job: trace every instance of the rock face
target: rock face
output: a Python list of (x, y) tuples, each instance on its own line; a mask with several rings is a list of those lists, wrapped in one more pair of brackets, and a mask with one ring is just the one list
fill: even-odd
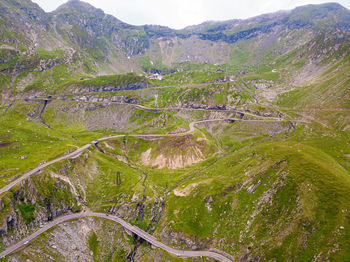
[(212, 240), (208, 239), (200, 239), (196, 237), (190, 237), (185, 235), (180, 232), (174, 232), (170, 229), (168, 228), (164, 228), (160, 234), (162, 241), (171, 246), (178, 246), (182, 245), (186, 246), (187, 249), (198, 250), (208, 250), (210, 247)]
[[(40, 261), (65, 261), (69, 262), (80, 261), (108, 261), (108, 258), (115, 257), (112, 261), (121, 261), (132, 249), (130, 242), (126, 241), (126, 232), (120, 225), (107, 220), (91, 218), (85, 218), (60, 224), (49, 233), (46, 239), (39, 238), (34, 242), (20, 252), (9, 257), (8, 261), (14, 262), (25, 261), (34, 261), (38, 256), (40, 252)], [(98, 252), (92, 250), (88, 240), (95, 234), (96, 236), (96, 243), (98, 247)], [(117, 257), (118, 254), (123, 255), (121, 258)]]
[[(114, 46), (118, 50), (124, 51), (127, 56), (131, 56), (141, 54), (149, 47), (149, 40), (145, 35), (137, 34), (137, 31), (142, 31), (138, 27), (129, 25), (122, 22), (111, 15), (107, 15), (101, 10), (81, 1), (70, 1), (63, 5), (53, 12), (55, 24), (59, 28), (62, 36), (67, 37), (73, 42), (84, 49), (87, 48), (92, 49), (98, 52), (100, 56), (96, 58), (101, 61), (105, 61), (109, 58), (107, 56), (110, 51), (105, 40), (103, 38), (108, 39)], [(67, 29), (67, 25), (75, 25), (71, 30)], [(136, 30), (136, 34), (132, 32)]]
[(270, 88), (272, 87), (274, 83), (273, 81), (260, 80), (258, 81), (252, 80), (247, 82), (251, 84), (257, 89), (265, 89)]
[(63, 64), (69, 62), (64, 59), (60, 58), (56, 58), (54, 59), (40, 60), (40, 63), (37, 70), (36, 71), (42, 72), (52, 68), (57, 65), (59, 64)]
[(79, 100), (87, 102), (95, 102), (104, 103), (119, 103), (136, 104), (140, 104), (140, 102), (138, 100), (138, 99), (122, 95), (123, 96), (117, 96), (99, 97), (87, 95), (83, 95), (85, 96), (79, 97)]
[[(44, 192), (37, 188), (38, 184), (29, 178), (23, 182), (18, 190), (13, 192), (10, 198), (5, 197), (0, 200), (0, 213), (4, 220), (0, 224), (0, 235), (3, 239), (1, 241), (3, 245), (8, 246), (16, 242), (25, 236), (33, 229), (63, 214), (77, 210), (77, 200), (71, 196), (66, 197), (65, 200), (56, 195), (57, 192), (64, 192), (71, 195), (69, 185), (59, 180), (48, 184), (48, 188), (52, 187), (53, 192)], [(46, 179), (42, 179), (47, 183)]]
[[(274, 51), (282, 55), (300, 45), (305, 43), (306, 39), (294, 37), (299, 30), (306, 30), (308, 35), (315, 35), (319, 32), (319, 28), (326, 30), (335, 28), (345, 32), (350, 32), (350, 11), (337, 4), (312, 5), (297, 8), (289, 12), (281, 12), (257, 17), (245, 20), (232, 20), (221, 22), (209, 22), (179, 30), (175, 30), (160, 26), (134, 26), (124, 23), (111, 15), (107, 15), (101, 10), (81, 1), (70, 1), (51, 13), (46, 13), (37, 5), (28, 0), (24, 1), (15, 0), (8, 4), (4, 0), (0, 4), (0, 34), (1, 40), (7, 47), (1, 49), (0, 61), (4, 63), (0, 68), (1, 72), (18, 74), (25, 71), (34, 71), (43, 72), (61, 65), (60, 73), (63, 67), (70, 67), (65, 73), (70, 73), (79, 68), (90, 74), (104, 72), (103, 68), (109, 68), (111, 72), (131, 72), (135, 70), (148, 72), (175, 71), (173, 67), (182, 62), (219, 63), (229, 62), (226, 56), (231, 56), (231, 51), (224, 56), (218, 55), (213, 56), (211, 53), (219, 54), (226, 49), (230, 50), (236, 47), (236, 43), (254, 39), (260, 43), (250, 51), (257, 55), (267, 47), (277, 38), (288, 38), (292, 46), (284, 46)], [(111, 91), (124, 90), (131, 87), (117, 87), (106, 86), (100, 88)], [(161, 61), (156, 66), (152, 61), (154, 56)], [(55, 50), (63, 51), (63, 56), (56, 55)], [(144, 88), (136, 84), (132, 89)], [(47, 57), (46, 51), (53, 52)], [(21, 45), (24, 50), (19, 50)]]
[(101, 86), (95, 87), (91, 86), (84, 89), (83, 88), (83, 92), (107, 92), (116, 91), (133, 90), (144, 89), (149, 87), (149, 84), (146, 82), (139, 82), (137, 83), (132, 83), (124, 85), (113, 85)]

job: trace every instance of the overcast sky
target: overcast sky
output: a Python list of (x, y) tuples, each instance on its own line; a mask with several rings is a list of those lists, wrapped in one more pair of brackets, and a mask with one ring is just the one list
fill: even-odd
[[(331, 2), (326, 0), (84, 0), (94, 6), (102, 9), (105, 13), (113, 15), (124, 22), (135, 25), (153, 24), (162, 25), (177, 29), (211, 20), (225, 20), (239, 18), (246, 18), (265, 13), (291, 9), (297, 6), (308, 4), (313, 4)], [(52, 11), (68, 0), (32, 0), (41, 6), (44, 10), (48, 12)], [(350, 0), (336, 0), (332, 2), (338, 2), (350, 10)]]

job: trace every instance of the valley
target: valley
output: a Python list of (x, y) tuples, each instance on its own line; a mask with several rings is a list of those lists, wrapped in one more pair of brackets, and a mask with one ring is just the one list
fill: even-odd
[(71, 0), (49, 14), (29, 0), (0, 0), (0, 261), (283, 261), (346, 261), (350, 259), (350, 78), (350, 11), (336, 3), (301, 6), (292, 10), (263, 15), (245, 20), (209, 22), (177, 30), (155, 25), (135, 26), (125, 23), (82, 1)]

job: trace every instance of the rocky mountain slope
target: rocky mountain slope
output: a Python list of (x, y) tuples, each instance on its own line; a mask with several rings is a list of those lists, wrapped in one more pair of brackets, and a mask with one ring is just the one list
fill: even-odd
[(6, 88), (17, 92), (39, 89), (49, 89), (67, 79), (79, 79), (81, 75), (91, 75), (111, 73), (138, 72), (168, 72), (208, 67), (215, 64), (214, 68), (231, 69), (237, 71), (263, 70), (265, 65), (273, 65), (276, 59), (291, 51), (302, 47), (321, 33), (338, 30), (345, 33), (349, 33), (350, 21), (350, 11), (337, 4), (309, 5), (289, 11), (270, 14), (244, 20), (234, 20), (222, 22), (209, 22), (179, 30), (173, 30), (169, 28), (149, 25), (143, 26), (131, 26), (84, 2), (72, 0), (50, 13), (46, 13), (37, 5), (28, 0), (4, 1), (0, 2), (1, 13), (0, 18), (1, 53), (2, 61), (0, 69), (1, 73), (2, 93)]
[[(50, 221), (77, 212), (98, 212), (117, 216), (149, 233), (166, 245), (181, 250), (210, 250), (223, 253), (232, 261), (350, 261), (350, 204), (348, 196), (350, 183), (350, 11), (337, 4), (310, 5), (244, 20), (208, 22), (178, 30), (153, 25), (139, 26), (129, 25), (81, 1), (72, 0), (50, 13), (46, 13), (37, 5), (28, 0), (0, 0), (0, 190), (31, 170), (88, 145), (81, 153), (49, 165), (0, 194), (0, 252), (41, 228)], [(59, 224), (5, 259), (11, 261), (184, 261), (149, 244), (117, 224), (98, 218), (85, 218)], [(212, 261), (205, 257), (184, 259), (188, 261)]]

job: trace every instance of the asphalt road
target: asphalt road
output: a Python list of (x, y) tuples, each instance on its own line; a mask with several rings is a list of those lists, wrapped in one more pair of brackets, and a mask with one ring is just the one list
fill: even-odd
[(80, 218), (89, 217), (96, 217), (108, 219), (114, 221), (118, 223), (126, 229), (132, 232), (151, 244), (155, 247), (160, 248), (169, 253), (179, 257), (209, 257), (215, 259), (219, 261), (227, 262), (231, 262), (233, 261), (221, 254), (211, 251), (190, 251), (178, 250), (170, 247), (164, 244), (159, 241), (154, 237), (148, 233), (137, 227), (132, 225), (120, 218), (116, 216), (100, 213), (88, 212), (83, 213), (72, 214), (60, 217), (49, 223), (45, 225), (37, 231), (31, 235), (12, 246), (8, 248), (0, 254), (0, 258), (4, 257), (17, 251), (25, 247), (26, 246), (40, 235), (51, 228), (63, 222)]
[[(171, 107), (153, 108), (147, 107), (142, 105), (129, 103), (121, 102), (111, 102), (112, 104), (127, 105), (141, 109), (150, 112), (157, 112), (176, 111), (180, 110), (195, 111), (211, 111), (220, 112), (233, 113), (237, 113), (249, 116), (267, 119), (268, 120), (281, 120), (281, 118), (275, 117), (269, 117), (256, 115), (256, 114), (234, 109), (225, 109), (205, 108), (196, 108), (176, 107)], [(40, 98), (31, 98), (26, 100), (34, 101), (37, 100), (44, 102), (45, 100), (49, 101), (49, 100), (53, 101), (58, 99), (52, 98), (44, 98), (46, 99)]]
[(114, 104), (118, 104), (129, 105), (146, 111), (155, 112), (176, 111), (180, 110), (193, 111), (212, 111), (219, 112), (234, 113), (238, 113), (244, 115), (261, 118), (272, 120), (281, 120), (281, 118), (275, 117), (269, 117), (256, 115), (256, 114), (238, 110), (234, 109), (228, 109), (202, 108), (193, 108), (177, 107), (173, 107), (153, 108), (147, 107), (142, 105), (126, 103), (115, 102), (111, 102)]

